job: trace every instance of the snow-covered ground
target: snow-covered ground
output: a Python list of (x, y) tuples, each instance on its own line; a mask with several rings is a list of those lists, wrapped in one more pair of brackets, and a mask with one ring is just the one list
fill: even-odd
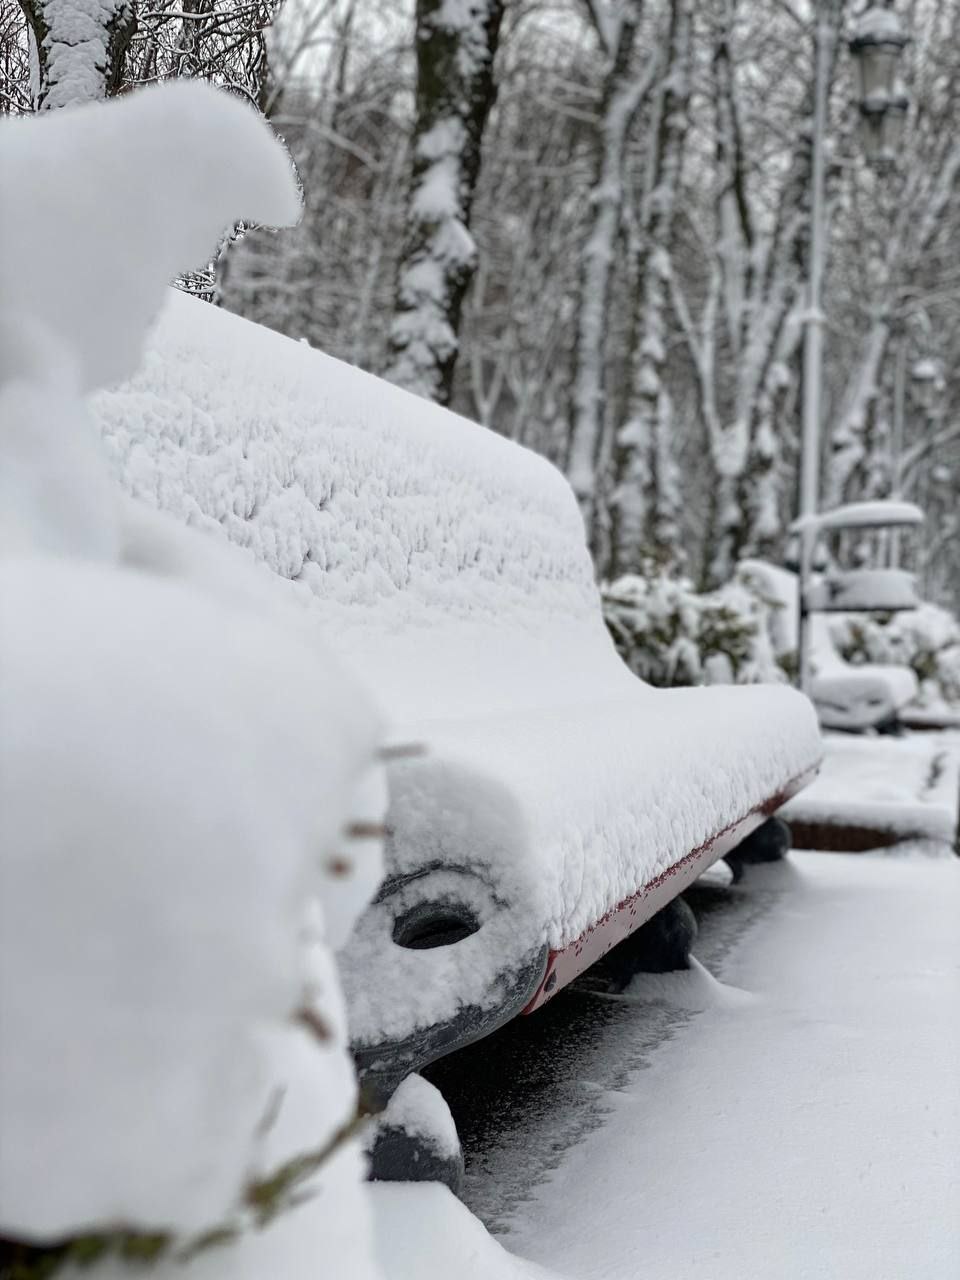
[[(467, 1200), (496, 1233), (485, 1236), (439, 1188), (374, 1189), (377, 1230), (397, 1244), (386, 1274), (397, 1279), (454, 1275), (446, 1260), (450, 1239), (463, 1240), (464, 1274), (526, 1280), (528, 1259), (566, 1280), (633, 1280), (638, 1274), (708, 1280), (837, 1276), (878, 1280), (951, 1276), (960, 1262), (960, 1222), (952, 1202), (960, 1177), (960, 926), (960, 860), (949, 851), (956, 822), (960, 735), (947, 732), (904, 739), (831, 737), (822, 778), (802, 800), (837, 821), (924, 822), (927, 840), (863, 854), (795, 853), (784, 866), (756, 868), (739, 888), (711, 882), (698, 952), (706, 962), (688, 973), (640, 977), (622, 998), (576, 990), (547, 1014), (521, 1021), (510, 1043), (487, 1049), (482, 1073), (498, 1077), (478, 1105), (469, 1067), (449, 1096), (471, 1113), (461, 1132), (478, 1148), (468, 1160)], [(439, 1082), (445, 1089), (458, 1074), (453, 1066)]]
[(639, 978), (629, 993), (639, 1019), (663, 1002), (703, 1008), (657, 1049), (624, 1090), (606, 1097), (607, 1122), (573, 1149), (513, 1218), (504, 1241), (512, 1250), (575, 1280), (631, 1280), (638, 1275), (705, 1280), (838, 1276), (848, 1280), (914, 1280), (954, 1276), (960, 1254), (960, 1223), (954, 1199), (960, 1180), (960, 1094), (956, 1088), (960, 1041), (960, 860), (905, 851), (892, 855), (795, 855), (789, 866), (759, 873), (790, 878), (779, 904), (747, 933), (723, 968), (723, 986), (700, 970), (664, 978)]

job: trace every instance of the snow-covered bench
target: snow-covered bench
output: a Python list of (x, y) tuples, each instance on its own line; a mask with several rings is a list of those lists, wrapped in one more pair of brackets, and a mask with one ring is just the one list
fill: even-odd
[(390, 1080), (524, 1009), (533, 1009), (682, 891), (705, 867), (734, 848), (810, 777), (821, 757), (816, 720), (808, 700), (783, 686), (657, 691), (635, 679), (619, 660), (605, 629), (577, 505), (564, 477), (541, 458), (481, 428), (290, 340), (172, 292), (138, 377), (95, 401), (95, 414), (122, 481), (133, 494), (249, 549), (286, 579), (334, 650), (357, 671), (389, 713), (397, 743), (420, 746), (391, 762), (387, 881), (343, 954), (353, 1037), (370, 1077)]
[[(915, 675), (909, 668), (890, 664), (850, 664), (837, 651), (831, 635), (829, 617), (819, 613), (810, 614), (811, 646), (814, 673), (810, 693), (824, 729), (853, 732), (896, 724), (900, 711), (916, 697), (918, 687)], [(751, 578), (779, 607), (771, 620), (773, 648), (779, 656), (795, 652), (797, 640), (797, 581), (795, 573), (759, 560), (743, 560), (738, 572)]]

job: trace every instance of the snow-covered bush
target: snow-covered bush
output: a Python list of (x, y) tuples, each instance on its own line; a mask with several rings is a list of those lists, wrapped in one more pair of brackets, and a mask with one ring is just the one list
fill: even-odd
[(233, 549), (129, 500), (112, 479), (87, 411), (85, 393), (133, 372), (168, 278), (204, 256), (237, 216), (288, 222), (298, 214), (297, 186), (284, 151), (249, 106), (202, 85), (169, 84), (141, 95), (0, 125), (0, 632), (0, 1273), (45, 1277), (80, 1266), (112, 1278), (150, 1262), (152, 1277), (315, 1279), (320, 1259), (331, 1274), (376, 1280), (359, 1143), (351, 1137), (360, 1111), (334, 954), (377, 885), (385, 787), (376, 755), (380, 719), (364, 693), (321, 648), (276, 578)]
[(910, 667), (916, 675), (920, 685), (919, 702), (923, 705), (945, 704), (960, 706), (960, 624), (950, 612), (933, 604), (924, 604), (918, 609), (889, 614), (856, 614), (842, 615), (832, 622), (831, 630), (835, 644), (843, 657), (853, 664), (868, 663), (892, 664)]
[(690, 581), (653, 570), (647, 576), (627, 575), (603, 587), (604, 617), (615, 644), (627, 665), (644, 680), (659, 687), (721, 683), (767, 683), (785, 680), (784, 670), (775, 657), (769, 637), (769, 614), (779, 606), (750, 582), (733, 581), (711, 593), (698, 593)]

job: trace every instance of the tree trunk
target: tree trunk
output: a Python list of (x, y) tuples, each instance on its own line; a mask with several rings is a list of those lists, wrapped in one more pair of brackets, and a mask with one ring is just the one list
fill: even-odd
[(642, 215), (630, 396), (626, 421), (617, 432), (613, 451), (614, 489), (611, 500), (610, 577), (637, 571), (646, 558), (664, 566), (676, 561), (679, 551), (676, 470), (672, 454), (672, 406), (663, 379), (666, 358), (669, 254), (672, 247), (674, 215), (688, 121), (692, 17), (690, 0), (672, 0), (667, 59), (662, 78)]
[(134, 7), (128, 0), (106, 0), (99, 6), (96, 18), (90, 16), (89, 6), (60, 3), (53, 5), (47, 0), (19, 0), (35, 42), (38, 71), (36, 105), (39, 110), (77, 105), (115, 95), (121, 89), (126, 53), (137, 23)]
[(495, 95), (493, 68), (505, 0), (463, 0), (458, 6), (449, 0), (418, 0), (416, 18), (417, 81), (412, 180), (407, 221), (406, 245), (400, 262), (387, 377), (396, 384), (443, 404), (450, 402), (463, 299), (476, 265), (476, 248), (469, 231), (470, 213), (480, 168), (482, 135)]
[(571, 431), (566, 471), (581, 506), (589, 540), (593, 541), (596, 517), (596, 486), (604, 402), (604, 363), (611, 284), (623, 202), (623, 168), (628, 130), (647, 88), (634, 67), (634, 48), (643, 0), (624, 0), (611, 47), (607, 50), (609, 61), (600, 107), (595, 174), (590, 197), (592, 221), (582, 257), (575, 343)]

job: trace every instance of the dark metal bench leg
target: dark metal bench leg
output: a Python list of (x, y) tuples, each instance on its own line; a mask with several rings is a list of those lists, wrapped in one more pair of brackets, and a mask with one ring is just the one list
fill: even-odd
[[(446, 1186), (457, 1196), (461, 1195), (464, 1173), (464, 1157), (458, 1141), (453, 1149), (450, 1139), (454, 1121), (447, 1111), (449, 1125), (444, 1133), (430, 1123), (436, 1117), (428, 1115), (419, 1116), (411, 1128), (398, 1123), (392, 1123), (389, 1112), (379, 1120), (370, 1152), (369, 1180), (389, 1182), (438, 1182)], [(446, 1105), (438, 1094), (433, 1106)]]
[(698, 931), (697, 919), (684, 898), (677, 896), (601, 960), (596, 967), (606, 990), (616, 993), (622, 992), (637, 973), (665, 973), (689, 968), (691, 950)]
[(735, 884), (743, 877), (745, 866), (780, 861), (785, 857), (792, 845), (792, 836), (789, 826), (784, 820), (777, 817), (771, 817), (753, 832), (724, 858), (732, 870)]

